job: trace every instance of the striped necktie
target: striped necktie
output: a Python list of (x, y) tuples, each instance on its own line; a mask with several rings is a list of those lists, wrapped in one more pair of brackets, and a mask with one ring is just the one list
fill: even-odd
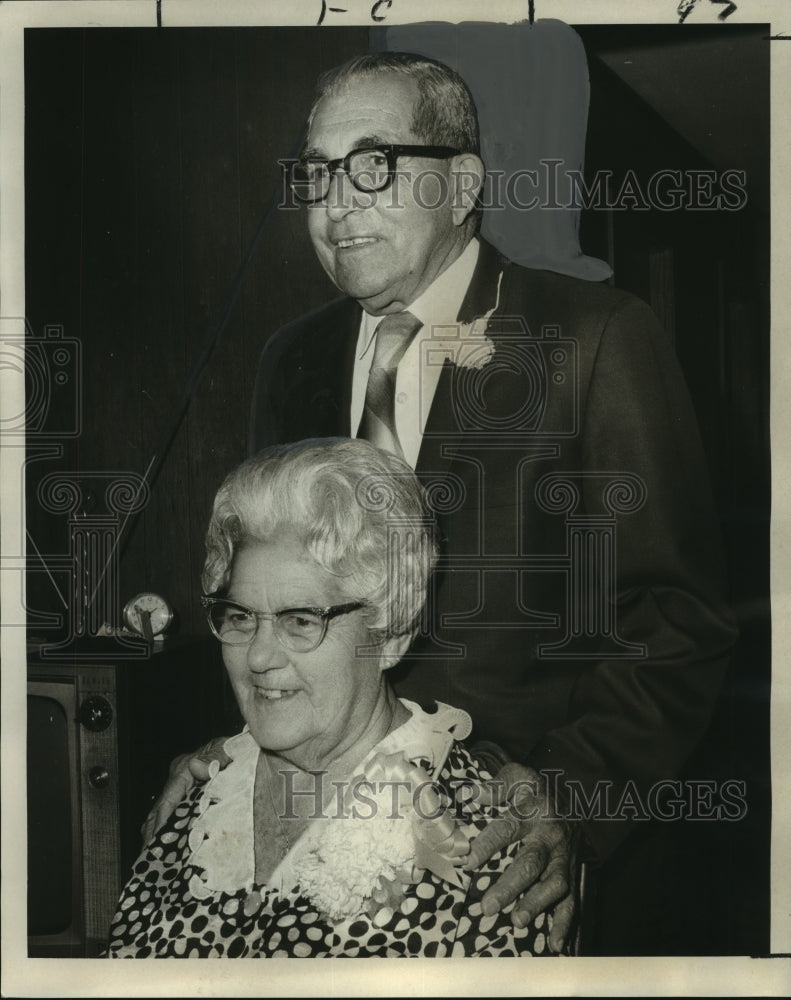
[(374, 354), (366, 391), (363, 413), (357, 437), (365, 438), (374, 444), (403, 458), (403, 454), (396, 430), (395, 417), (395, 396), (396, 376), (398, 365), (412, 340), (423, 324), (409, 311), (386, 315), (377, 327)]

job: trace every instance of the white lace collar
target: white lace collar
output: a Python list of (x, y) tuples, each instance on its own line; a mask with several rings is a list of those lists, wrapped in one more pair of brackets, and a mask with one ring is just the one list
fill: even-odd
[[(198, 802), (198, 813), (189, 835), (190, 864), (200, 870), (190, 881), (190, 890), (195, 898), (206, 898), (216, 891), (234, 892), (240, 889), (251, 890), (255, 880), (254, 817), (255, 777), (260, 755), (260, 748), (246, 727), (243, 732), (226, 741), (223, 748), (232, 761), (222, 771), (216, 761), (211, 764), (210, 777)], [(428, 774), (435, 774), (443, 766), (454, 740), (467, 739), (472, 729), (470, 717), (465, 711), (437, 702), (437, 712), (430, 714), (411, 701), (399, 699), (411, 715), (403, 724), (384, 737), (370, 752), (359, 768), (362, 772), (374, 754), (403, 753), (409, 761), (426, 760)], [(296, 861), (310, 840), (310, 824), (269, 879), (268, 887), (287, 892), (297, 885)]]

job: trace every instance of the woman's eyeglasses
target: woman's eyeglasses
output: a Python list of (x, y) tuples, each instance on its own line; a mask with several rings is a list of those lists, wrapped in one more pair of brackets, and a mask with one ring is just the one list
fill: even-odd
[(325, 637), (330, 620), (340, 615), (350, 613), (365, 606), (363, 602), (355, 602), (322, 608), (315, 607), (286, 609), (276, 612), (260, 612), (230, 600), (203, 596), (201, 602), (206, 612), (211, 631), (223, 644), (231, 646), (242, 646), (250, 644), (257, 634), (260, 620), (271, 621), (274, 633), (283, 647), (294, 652), (309, 652), (317, 648)]
[(445, 146), (407, 145), (398, 144), (362, 148), (353, 150), (344, 157), (329, 161), (317, 158), (294, 161), (291, 165), (289, 181), (295, 196), (300, 201), (311, 204), (324, 200), (329, 192), (333, 175), (340, 169), (346, 173), (357, 190), (370, 193), (385, 190), (392, 184), (396, 170), (398, 156), (415, 156), (429, 158), (446, 159), (458, 154), (460, 150)]

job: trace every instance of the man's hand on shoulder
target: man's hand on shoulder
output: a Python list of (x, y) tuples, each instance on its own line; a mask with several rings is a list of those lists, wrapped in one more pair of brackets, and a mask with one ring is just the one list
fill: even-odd
[(483, 785), (476, 802), (507, 807), (471, 843), (470, 854), (465, 860), (465, 867), (471, 870), (479, 867), (500, 850), (517, 841), (521, 843), (519, 851), (508, 867), (484, 895), (482, 901), (483, 912), (489, 916), (516, 900), (511, 916), (515, 926), (524, 927), (542, 912), (552, 911), (553, 925), (548, 941), (551, 950), (557, 954), (566, 947), (576, 911), (578, 825), (557, 816), (544, 780), (534, 769), (515, 763), (507, 763), (494, 780)]
[(227, 737), (219, 737), (210, 741), (197, 751), (177, 756), (170, 764), (168, 779), (162, 792), (154, 803), (141, 828), (142, 842), (147, 843), (166, 821), (196, 782), (206, 782), (210, 776), (209, 770), (213, 761), (218, 761), (221, 770), (232, 760), (222, 749)]

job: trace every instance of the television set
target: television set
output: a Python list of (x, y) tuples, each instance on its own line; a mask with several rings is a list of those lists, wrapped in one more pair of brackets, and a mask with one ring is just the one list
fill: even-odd
[(213, 736), (232, 733), (240, 725), (216, 643), (210, 637), (164, 648), (143, 662), (110, 656), (97, 662), (76, 653), (59, 661), (48, 660), (35, 653), (28, 655), (27, 706), (28, 902), (28, 955), (35, 958), (94, 957), (101, 955), (120, 892), (141, 847), (140, 827), (166, 779), (170, 762), (178, 754), (194, 749)]

